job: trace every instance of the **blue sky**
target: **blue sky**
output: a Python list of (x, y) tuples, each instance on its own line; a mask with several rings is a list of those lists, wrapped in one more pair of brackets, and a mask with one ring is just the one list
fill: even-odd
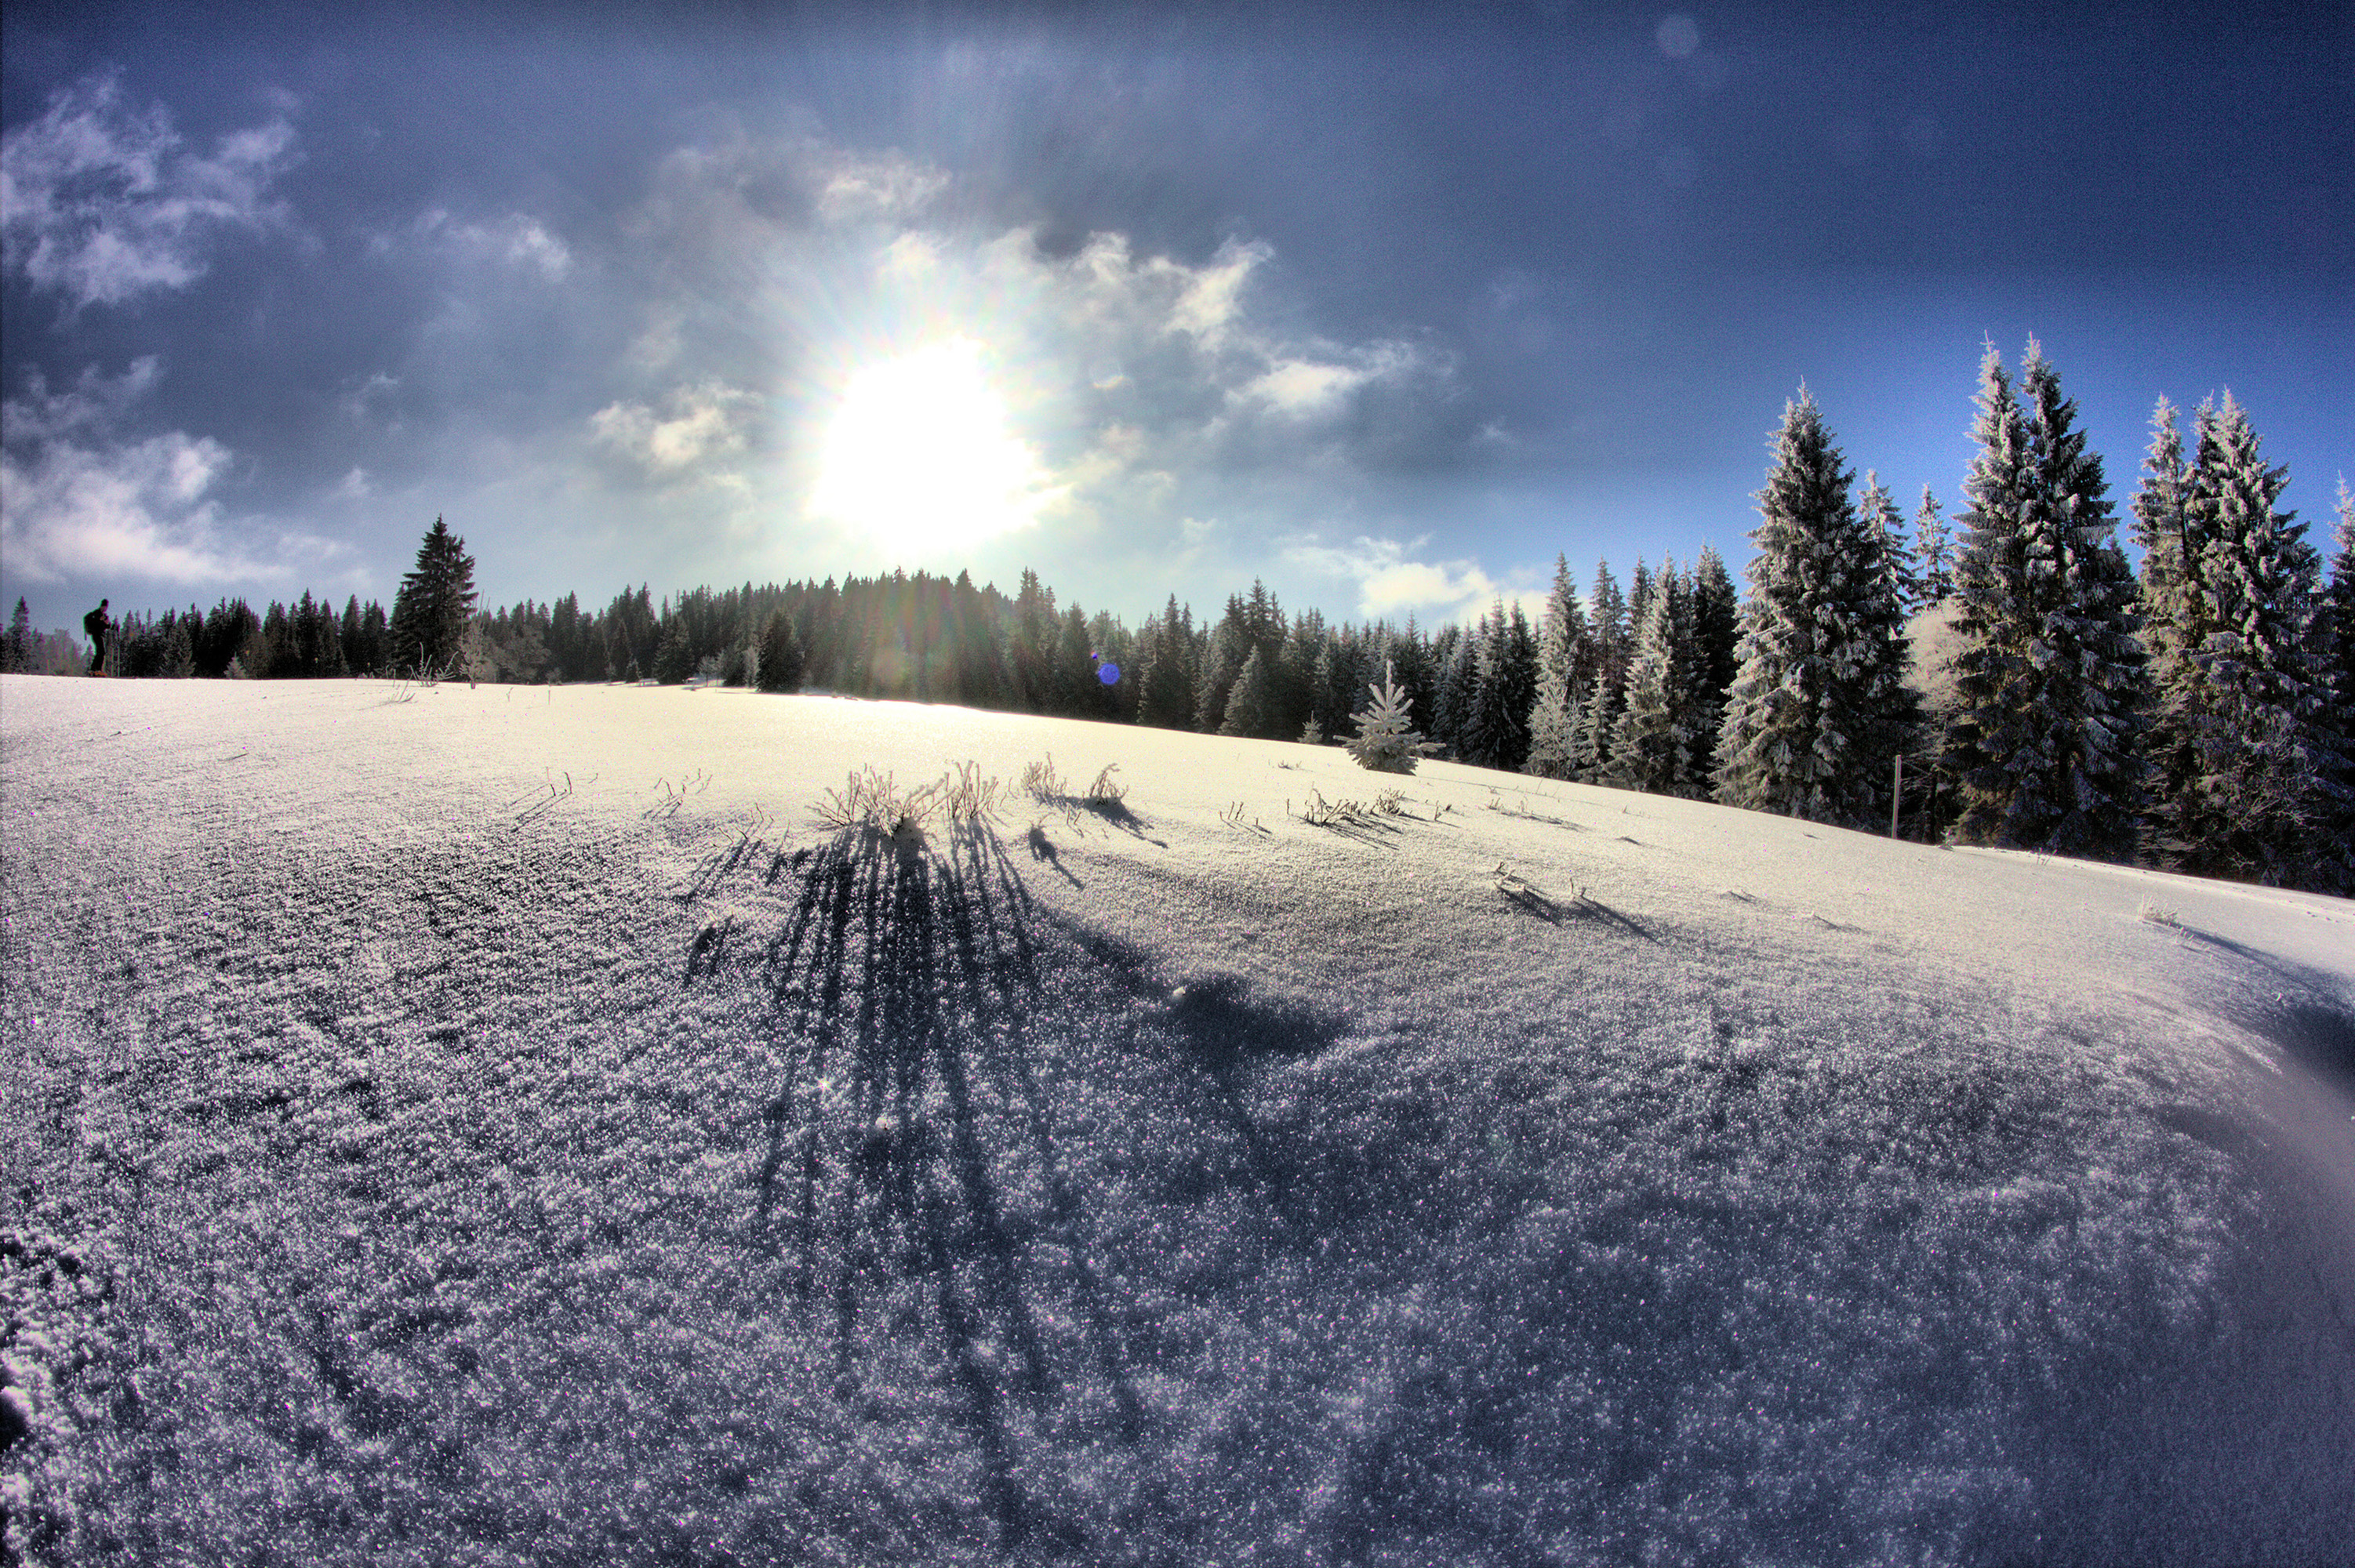
[(2123, 509), (2160, 394), (2185, 407), (2229, 387), (2292, 476), (2286, 502), (2325, 535), (2338, 477), (2355, 469), (2355, 13), (2343, 6), (2099, 8), (2098, 19), (2020, 5), (1685, 7), (1617, 5), (966, 7), (675, 7), (141, 8), (17, 3), (0, 24), (5, 172), (0, 595), (67, 626), (102, 594), (130, 609), (320, 592), (389, 599), (436, 514), (466, 537), (486, 601), (928, 567), (1010, 586), (1028, 564), (1070, 600), (1135, 621), (1174, 591), (1203, 610), (1260, 577), (1293, 609), (1440, 620), (1545, 585), (1559, 550), (1581, 575), (1715, 545), (1740, 569), (1773, 429), (1804, 379), (1858, 471), (1957, 508), (1982, 343), (2016, 359), (2033, 332), (2077, 398)]

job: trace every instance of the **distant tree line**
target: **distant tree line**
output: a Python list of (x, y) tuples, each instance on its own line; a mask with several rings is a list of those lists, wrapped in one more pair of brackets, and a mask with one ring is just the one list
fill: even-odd
[[(119, 673), (128, 675), (454, 675), (485, 682), (706, 682), (970, 705), (1258, 738), (1338, 744), (1389, 670), (1428, 752), (1466, 763), (1885, 830), (1895, 813), (1915, 833), (2355, 893), (2355, 510), (2343, 487), (2328, 580), (2299, 523), (2275, 505), (2286, 481), (2230, 396), (2198, 410), (2187, 450), (2175, 410), (2162, 399), (2132, 518), (2144, 559), (2138, 575), (2120, 549), (2105, 480), (2052, 367), (2031, 341), (2017, 383), (1989, 350), (1957, 532), (1925, 489), (1911, 521), (1870, 472), (1860, 489), (1809, 395), (1788, 405), (1759, 506), (1745, 596), (1713, 549), (1653, 568), (1639, 558), (1625, 591), (1604, 560), (1582, 595), (1561, 556), (1539, 624), (1499, 599), (1469, 625), (1329, 622), (1316, 610), (1288, 614), (1260, 581), (1201, 620), (1174, 597), (1135, 628), (1069, 603), (1026, 568), (1014, 593), (923, 572), (653, 595), (645, 584), (585, 610), (576, 596), (480, 610), (464, 544), (437, 518), (392, 608), (301, 599), (257, 616), (242, 600), (123, 622)], [(1908, 668), (1911, 631), (1934, 609), (1954, 629), (1953, 693), (1927, 710)], [(5, 654), (16, 669), (24, 634), (22, 605)]]

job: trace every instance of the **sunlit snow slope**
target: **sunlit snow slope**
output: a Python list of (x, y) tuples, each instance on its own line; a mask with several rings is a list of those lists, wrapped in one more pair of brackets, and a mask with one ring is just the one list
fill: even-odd
[[(1339, 751), (932, 708), (707, 690), (99, 682), (0, 679), (0, 1290), (7, 1552), (43, 1563), (2328, 1563), (2355, 1534), (2355, 907), (2341, 901), (2003, 853), (1948, 851), (1690, 803), (1430, 764), (1404, 780), (1362, 773)], [(857, 766), (922, 782), (966, 759), (1010, 786), (1050, 752), (1071, 793), (1115, 762), (1118, 806), (1015, 795), (995, 823), (902, 842), (822, 830), (810, 809)], [(1316, 800), (1368, 810), (1312, 823)]]

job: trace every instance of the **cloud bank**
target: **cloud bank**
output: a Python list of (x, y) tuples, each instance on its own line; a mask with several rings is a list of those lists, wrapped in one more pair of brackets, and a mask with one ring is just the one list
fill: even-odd
[(126, 102), (117, 77), (101, 73), (55, 94), (43, 118), (9, 133), (0, 144), (0, 226), (9, 270), (21, 272), (37, 289), (63, 295), (69, 309), (123, 304), (152, 291), (186, 289), (205, 273), (211, 247), (224, 232), (261, 232), (285, 224), (287, 213), (270, 191), (296, 156), (294, 130), (282, 117), (220, 137), (209, 155), (190, 150), (160, 103), (138, 111)]

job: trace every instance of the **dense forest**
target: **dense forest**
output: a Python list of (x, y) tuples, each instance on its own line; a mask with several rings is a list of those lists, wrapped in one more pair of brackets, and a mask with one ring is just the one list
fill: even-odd
[[(644, 585), (585, 610), (576, 597), (480, 609), (463, 543), (437, 519), (394, 603), (273, 602), (260, 615), (241, 599), (122, 621), (108, 660), (115, 675), (296, 678), (370, 675), (515, 683), (711, 683), (943, 703), (1316, 744), (1348, 739), (1375, 684), (1394, 674), (1419, 752), (1495, 768), (1721, 801), (1844, 824), (2147, 863), (2345, 894), (2355, 884), (2355, 507), (2342, 483), (2330, 569), (2276, 502), (2286, 481), (2231, 397), (2198, 409), (2187, 448), (2176, 411), (2162, 399), (2131, 514), (2141, 570), (2126, 560), (2104, 474), (2050, 364), (2031, 343), (2017, 382), (1991, 350), (1983, 372), (1975, 458), (1953, 525), (1926, 490), (1910, 519), (1870, 472), (1860, 492), (1810, 397), (1789, 405), (1759, 510), (1745, 596), (1710, 547), (1689, 563), (1637, 561), (1624, 590), (1606, 560), (1582, 590), (1562, 556), (1540, 621), (1498, 600), (1468, 626), (1329, 622), (1315, 609), (1289, 614), (1260, 581), (1203, 619), (1174, 598), (1136, 627), (1069, 603), (1026, 568), (1014, 594), (925, 572), (653, 594)], [(1908, 671), (1909, 638), (1934, 615), (1956, 650), (1934, 703)], [(30, 632), (21, 601), (1, 652), (12, 669), (58, 668), (60, 652)]]

